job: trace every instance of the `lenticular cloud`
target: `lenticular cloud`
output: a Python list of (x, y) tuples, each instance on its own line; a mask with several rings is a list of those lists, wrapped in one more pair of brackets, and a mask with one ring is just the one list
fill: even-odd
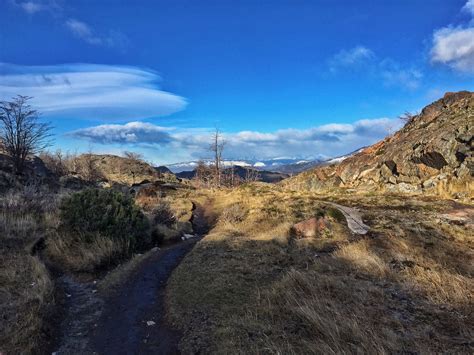
[(0, 63), (0, 100), (7, 100), (16, 95), (25, 95), (33, 97), (32, 104), (46, 116), (57, 116), (67, 118), (81, 118), (97, 120), (121, 120), (138, 119), (168, 115), (184, 109), (186, 105), (186, 100), (180, 96), (161, 90), (158, 84), (162, 78), (155, 72), (147, 69), (134, 67), (82, 64), (74, 64), (50, 66), (22, 66)]

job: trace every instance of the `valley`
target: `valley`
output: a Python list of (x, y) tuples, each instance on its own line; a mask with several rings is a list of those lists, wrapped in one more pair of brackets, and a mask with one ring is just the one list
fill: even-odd
[[(258, 171), (263, 176), (276, 178), (265, 183), (247, 167), (216, 168), (204, 166), (189, 176), (172, 173), (169, 169), (154, 167), (132, 154), (123, 157), (90, 153), (78, 156), (43, 155), (27, 161), (22, 181), (16, 178), (7, 156), (2, 156), (3, 195), (0, 200), (2, 237), (0, 277), (2, 281), (0, 343), (6, 353), (102, 354), (115, 353), (171, 354), (224, 353), (470, 353), (473, 349), (474, 250), (473, 161), (474, 94), (469, 92), (449, 93), (423, 110), (394, 135), (346, 157), (313, 167), (295, 176)], [(24, 184), (34, 178), (35, 185)]]

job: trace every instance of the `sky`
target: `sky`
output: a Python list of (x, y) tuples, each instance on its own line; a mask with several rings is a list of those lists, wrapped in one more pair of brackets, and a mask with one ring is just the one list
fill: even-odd
[(8, 100), (19, 94), (33, 97), (30, 102), (41, 114), (41, 119), (53, 123), (55, 140), (51, 150), (121, 154), (124, 150), (138, 152), (156, 165), (209, 157), (210, 133), (217, 127), (222, 131), (226, 142), (224, 157), (231, 159), (269, 159), (279, 157), (291, 157), (304, 159), (339, 156), (375, 142), (399, 129), (402, 123), (397, 117), (407, 111), (416, 112), (449, 91), (474, 90), (474, 0), (373, 0), (361, 1), (303, 0), (145, 0), (141, 1), (111, 0), (0, 0), (0, 100)]

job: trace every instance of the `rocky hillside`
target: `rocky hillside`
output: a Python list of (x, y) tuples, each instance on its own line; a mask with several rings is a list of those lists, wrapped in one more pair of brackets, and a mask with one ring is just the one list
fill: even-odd
[(425, 107), (419, 115), (415, 116), (398, 132), (350, 157), (339, 163), (321, 167), (305, 172), (285, 182), (288, 187), (300, 189), (325, 190), (339, 187), (370, 191), (374, 190), (394, 192), (413, 193), (421, 192), (449, 197), (472, 198), (474, 194), (474, 185), (473, 181), (474, 171), (473, 144), (474, 122), (474, 92), (448, 93), (441, 99)]
[[(137, 184), (148, 181), (152, 182), (156, 180), (160, 177), (161, 173), (155, 170), (152, 166), (145, 162), (137, 159), (133, 159), (112, 155), (83, 154), (77, 158), (77, 173), (87, 180), (91, 179), (95, 181), (104, 181), (110, 183), (118, 183), (128, 185)], [(91, 177), (82, 175), (94, 175)]]

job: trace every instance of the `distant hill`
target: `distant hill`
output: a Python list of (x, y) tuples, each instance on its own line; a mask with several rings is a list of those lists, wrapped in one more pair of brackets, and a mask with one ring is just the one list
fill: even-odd
[(456, 197), (472, 197), (474, 193), (474, 163), (473, 152), (474, 114), (474, 92), (463, 91), (455, 93), (448, 93), (441, 99), (425, 107), (420, 114), (412, 117), (403, 128), (391, 136), (367, 148), (344, 160), (312, 169), (285, 181), (288, 186), (300, 189), (323, 190), (337, 187), (352, 188), (360, 190), (382, 190), (394, 192), (417, 193), (421, 192)]
[(173, 173), (168, 167), (164, 166), (159, 166), (154, 168), (158, 173), (165, 174), (173, 174)]
[[(230, 174), (233, 172), (234, 175), (237, 176), (243, 180), (245, 180), (249, 173), (257, 177), (256, 180), (263, 182), (274, 183), (279, 182), (289, 177), (289, 175), (277, 172), (267, 171), (263, 170), (259, 170), (249, 167), (235, 166), (232, 168), (228, 168), (224, 169), (225, 173)], [(196, 174), (196, 169), (191, 171), (184, 171), (174, 174), (179, 178), (190, 179), (194, 178)]]

